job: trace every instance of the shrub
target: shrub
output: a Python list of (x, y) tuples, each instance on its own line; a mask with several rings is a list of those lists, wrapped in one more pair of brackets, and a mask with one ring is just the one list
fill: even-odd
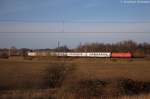
[(46, 81), (46, 85), (50, 88), (53, 88), (60, 87), (66, 76), (74, 69), (72, 64), (71, 64), (64, 62), (59, 62), (55, 63), (52, 63), (47, 67), (45, 71), (46, 73), (45, 72), (46, 76), (45, 74)]
[(99, 79), (96, 79), (92, 80), (87, 80), (81, 81), (78, 83), (78, 87), (75, 89), (77, 93), (81, 96), (83, 95), (86, 96), (98, 96), (102, 95), (104, 91), (103, 91), (107, 83), (105, 81), (97, 80)]
[[(122, 79), (108, 80), (92, 79), (82, 79), (80, 80), (75, 84), (71, 86), (70, 84), (68, 87), (68, 92), (72, 93), (70, 94), (75, 94), (75, 96), (80, 97), (114, 97), (130, 95), (136, 95), (148, 93), (150, 92), (150, 82), (136, 81), (131, 79), (121, 78)], [(67, 92), (66, 89), (65, 92)]]
[(0, 58), (8, 58), (10, 56), (6, 53), (2, 53), (0, 56)]
[(136, 81), (135, 81), (131, 79), (120, 79), (122, 80), (118, 81), (118, 88), (120, 88), (120, 93), (123, 95), (131, 95), (143, 93), (147, 93), (150, 92), (150, 82)]

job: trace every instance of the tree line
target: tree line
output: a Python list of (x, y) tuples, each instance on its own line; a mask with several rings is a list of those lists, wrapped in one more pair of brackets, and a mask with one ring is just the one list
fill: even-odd
[(126, 41), (122, 41), (115, 43), (109, 44), (111, 43), (105, 43), (107, 44), (103, 43), (96, 43), (98, 42), (94, 43), (88, 43), (81, 45), (78, 46), (75, 50), (75, 51), (84, 52), (119, 52), (123, 51), (123, 52), (125, 51), (133, 53), (134, 56), (150, 56), (150, 43), (145, 43), (147, 42), (142, 43), (138, 43), (134, 41), (130, 40)]
[(12, 47), (9, 49), (6, 48), (0, 49), (0, 57), (3, 58), (3, 57), (6, 58), (10, 56), (15, 56), (13, 55), (20, 56), (27, 56), (27, 52), (32, 51), (37, 51), (54, 52), (120, 52), (125, 51), (126, 53), (126, 51), (130, 52), (135, 56), (143, 56), (150, 57), (150, 43), (145, 43), (147, 42), (142, 43), (138, 43), (134, 41), (130, 40), (126, 40), (128, 41), (122, 41), (115, 43), (101, 43), (97, 42), (91, 43), (87, 43), (81, 44), (75, 48), (72, 49), (67, 47), (65, 44), (65, 46), (61, 46), (53, 49), (47, 48), (49, 49), (36, 49), (32, 50), (34, 49), (25, 48), (17, 49), (16, 47)]

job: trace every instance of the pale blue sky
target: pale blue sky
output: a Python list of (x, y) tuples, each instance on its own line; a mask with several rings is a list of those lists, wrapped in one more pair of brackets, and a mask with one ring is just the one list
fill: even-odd
[[(32, 48), (52, 48), (57, 46), (58, 39), (62, 45), (67, 45), (70, 47), (75, 47), (81, 42), (85, 43), (86, 42), (114, 42), (118, 41), (131, 39), (140, 42), (150, 42), (150, 12), (149, 14), (150, 7), (150, 3), (123, 3), (123, 0), (0, 0), (0, 47), (8, 47), (15, 46), (19, 48), (25, 47)], [(62, 21), (65, 21), (63, 26)], [(60, 33), (54, 33), (58, 31)], [(62, 33), (66, 31), (68, 33)], [(85, 33), (79, 33), (83, 31)], [(101, 32), (99, 33), (93, 33), (95, 32)]]

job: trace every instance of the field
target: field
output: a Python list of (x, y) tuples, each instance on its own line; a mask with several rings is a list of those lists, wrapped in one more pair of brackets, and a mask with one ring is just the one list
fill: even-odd
[[(85, 82), (86, 81), (92, 80), (92, 85), (95, 80), (98, 81), (100, 81), (99, 80), (108, 82), (123, 79), (130, 79), (137, 82), (144, 82), (149, 83), (150, 81), (150, 60), (138, 59), (102, 59), (95, 58), (89, 59), (90, 58), (85, 58), (69, 59), (71, 58), (63, 59), (64, 58), (60, 59), (55, 58), (57, 59), (52, 59), (48, 61), (38, 60), (5, 60), (1, 59), (0, 62), (0, 95), (7, 98), (3, 98), (6, 99), (14, 95), (18, 97), (22, 97), (20, 95), (32, 96), (33, 94), (36, 98), (37, 99), (41, 99), (36, 97), (40, 97), (45, 96), (45, 98), (41, 98), (46, 99), (46, 97), (47, 96), (52, 92), (54, 96), (62, 94), (63, 89), (71, 90), (67, 87), (70, 86), (76, 86), (77, 83), (81, 81)], [(46, 72), (46, 68), (50, 67), (52, 65), (50, 64), (60, 63), (71, 64), (74, 69), (74, 71), (67, 74), (67, 75), (63, 81), (61, 85), (61, 89), (59, 89), (59, 87), (50, 88), (45, 82), (46, 82), (45, 78)], [(147, 97), (149, 97), (150, 99), (149, 94), (147, 95), (131, 96), (124, 96), (119, 98), (126, 99), (138, 99), (134, 97), (146, 97), (145, 99), (149, 99)], [(109, 89), (112, 91), (111, 87)], [(85, 84), (89, 85), (86, 82)], [(146, 93), (141, 93), (144, 94)], [(43, 96), (38, 96), (41, 95)]]

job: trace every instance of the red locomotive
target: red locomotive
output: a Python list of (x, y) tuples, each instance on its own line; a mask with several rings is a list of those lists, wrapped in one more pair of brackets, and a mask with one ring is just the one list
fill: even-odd
[(112, 58), (131, 58), (132, 57), (132, 53), (130, 52), (112, 52), (111, 55)]

